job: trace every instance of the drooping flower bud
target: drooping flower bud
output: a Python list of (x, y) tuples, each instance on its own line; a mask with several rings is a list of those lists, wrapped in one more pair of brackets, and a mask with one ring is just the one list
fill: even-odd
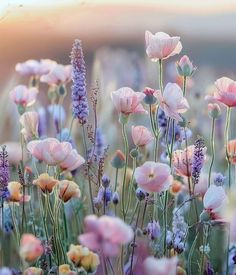
[(196, 69), (196, 67), (193, 67), (193, 65), (191, 61), (190, 61), (188, 56), (184, 55), (176, 65), (177, 65), (177, 70), (179, 75), (182, 76), (187, 77), (192, 76)]
[(105, 175), (103, 175), (102, 180), (102, 184), (104, 188), (107, 188), (108, 187), (110, 183), (110, 179)]
[(136, 196), (140, 201), (145, 199), (147, 193), (142, 189), (141, 188), (137, 188), (136, 191)]
[(119, 195), (117, 192), (114, 192), (112, 197), (112, 201), (114, 205), (117, 205), (118, 204), (120, 200)]

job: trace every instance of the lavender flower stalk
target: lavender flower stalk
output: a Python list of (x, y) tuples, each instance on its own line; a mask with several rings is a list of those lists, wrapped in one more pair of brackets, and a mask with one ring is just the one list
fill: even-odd
[(89, 112), (87, 96), (86, 85), (86, 74), (85, 63), (82, 48), (81, 41), (77, 39), (76, 39), (73, 45), (71, 54), (72, 76), (72, 80), (73, 84), (71, 88), (72, 90), (72, 108), (73, 116), (79, 120), (79, 124), (80, 122), (83, 126), (87, 121)]
[(205, 155), (204, 154), (205, 144), (203, 139), (202, 138), (198, 138), (195, 142), (194, 149), (193, 157), (192, 170), (192, 177), (193, 183), (194, 185), (198, 183), (199, 181), (201, 169), (202, 169), (204, 162)]
[(8, 188), (7, 188), (10, 177), (9, 168), (8, 158), (7, 160), (8, 155), (6, 150), (6, 146), (2, 146), (1, 148), (0, 157), (0, 197), (2, 201), (2, 202), (9, 197), (9, 195)]

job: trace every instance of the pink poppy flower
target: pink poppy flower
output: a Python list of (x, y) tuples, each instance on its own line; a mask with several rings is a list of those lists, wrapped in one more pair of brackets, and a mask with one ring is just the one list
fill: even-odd
[(26, 141), (29, 141), (30, 139), (37, 138), (38, 136), (38, 132), (39, 116), (37, 112), (26, 112), (20, 117), (19, 121), (23, 128), (21, 129), (21, 133), (22, 133)]
[(187, 147), (187, 151), (186, 149), (182, 150), (177, 150), (173, 152), (172, 160), (175, 171), (178, 175), (183, 176), (190, 177), (192, 172), (192, 162), (194, 150), (194, 145), (192, 145)]
[(147, 192), (160, 192), (168, 190), (171, 184), (173, 179), (171, 175), (171, 171), (170, 167), (166, 164), (153, 162), (154, 161), (147, 161), (141, 166), (136, 168), (135, 171), (134, 176), (137, 183), (141, 188)]
[(229, 107), (236, 107), (236, 83), (235, 81), (231, 79), (226, 77), (221, 77), (223, 78), (218, 79), (215, 83), (217, 90), (214, 94), (214, 98), (218, 101), (224, 104)]
[(228, 201), (228, 199), (224, 189), (222, 186), (217, 186), (213, 184), (211, 184), (204, 196), (203, 200), (203, 204), (205, 211), (207, 211), (211, 218), (211, 219), (216, 220), (218, 220), (222, 218), (221, 212), (222, 212)]
[(11, 99), (15, 104), (23, 106), (24, 108), (32, 105), (35, 103), (38, 91), (38, 89), (34, 87), (30, 88), (24, 85), (18, 85), (11, 91), (10, 92), (10, 97)]
[(40, 140), (35, 140), (31, 141), (27, 144), (27, 148), (30, 153), (37, 159), (43, 161), (47, 164), (52, 166), (59, 165), (62, 169), (71, 171), (74, 170), (80, 166), (85, 162), (84, 158), (78, 154), (76, 150), (72, 148), (71, 144), (68, 142), (61, 142), (54, 138), (46, 138), (48, 139)]
[(42, 59), (39, 61), (30, 59), (25, 62), (16, 64), (15, 70), (22, 75), (27, 76), (40, 76), (48, 73), (53, 66), (55, 66), (56, 62), (52, 60), (48, 59)]
[(36, 260), (42, 255), (44, 251), (41, 241), (33, 235), (31, 234), (23, 234), (20, 243), (20, 255), (23, 260), (31, 262)]
[[(7, 147), (6, 148), (8, 155), (8, 160), (10, 165), (14, 165), (17, 166), (20, 162), (22, 159), (22, 153), (21, 144), (18, 142), (6, 142), (3, 144)], [(25, 157), (24, 155), (24, 159), (25, 161)]]
[(182, 121), (182, 119), (179, 113), (184, 113), (189, 109), (189, 105), (186, 99), (186, 98), (183, 97), (183, 93), (180, 87), (175, 83), (168, 83), (165, 88), (163, 94), (163, 96), (160, 91), (156, 91), (156, 97), (158, 98), (160, 105), (161, 108), (164, 112), (166, 116), (176, 120), (177, 121)]
[(118, 255), (120, 250), (120, 246), (129, 242), (133, 239), (134, 234), (132, 228), (124, 223), (120, 218), (114, 217), (104, 216), (98, 217), (94, 215), (90, 215), (85, 218), (85, 231), (87, 232), (79, 236), (79, 241), (85, 246), (92, 250), (96, 251), (101, 250), (107, 256), (114, 256)]
[(151, 133), (146, 127), (142, 126), (132, 126), (132, 138), (135, 145), (141, 147), (146, 145), (152, 141), (153, 139), (153, 137)]
[(147, 113), (141, 104), (141, 102), (145, 96), (145, 94), (140, 92), (134, 92), (131, 88), (127, 87), (124, 87), (117, 90), (118, 91), (113, 91), (111, 94), (112, 101), (114, 105), (118, 112), (123, 114), (125, 115), (129, 115), (133, 113)]
[(177, 269), (177, 264), (178, 262), (177, 257), (168, 258), (164, 258), (158, 259), (151, 256), (150, 256), (146, 258), (143, 264), (144, 268), (144, 275), (167, 275), (176, 275)]
[(149, 58), (154, 62), (160, 59), (165, 59), (169, 57), (174, 55), (179, 54), (182, 49), (182, 45), (180, 41), (180, 37), (171, 37), (167, 34), (163, 32), (157, 32), (157, 33), (153, 35), (150, 31), (146, 31), (145, 34), (146, 48), (146, 52)]
[(41, 76), (40, 80), (41, 82), (45, 82), (49, 85), (59, 85), (64, 84), (70, 81), (71, 79), (71, 72), (72, 68), (71, 65), (67, 65), (65, 66), (60, 64), (56, 64), (58, 65), (53, 66), (51, 70), (50, 70), (48, 74)]
[(227, 152), (228, 150), (229, 159), (232, 164), (236, 165), (236, 139), (234, 140), (230, 140), (227, 145)]

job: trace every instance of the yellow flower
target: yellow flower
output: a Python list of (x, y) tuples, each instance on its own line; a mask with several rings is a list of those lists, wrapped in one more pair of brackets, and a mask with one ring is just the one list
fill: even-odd
[(27, 195), (23, 196), (22, 192), (21, 194), (22, 188), (22, 184), (18, 182), (14, 181), (8, 183), (8, 187), (7, 187), (10, 194), (9, 201), (14, 202), (16, 202), (29, 201), (30, 197), (30, 196)]
[(60, 265), (59, 268), (59, 275), (74, 275), (77, 273), (71, 270), (69, 265), (67, 264), (62, 264), (64, 265)]
[(52, 177), (47, 174), (48, 173), (44, 173), (40, 175), (37, 180), (34, 180), (33, 184), (37, 185), (43, 192), (47, 193), (47, 192), (51, 193), (55, 185), (58, 184), (58, 181)]
[(84, 247), (80, 245), (75, 245), (71, 244), (70, 247), (70, 248), (67, 254), (68, 259), (72, 261), (76, 267), (82, 267), (87, 271), (95, 271), (100, 262), (99, 259), (98, 255), (89, 250), (87, 247)]

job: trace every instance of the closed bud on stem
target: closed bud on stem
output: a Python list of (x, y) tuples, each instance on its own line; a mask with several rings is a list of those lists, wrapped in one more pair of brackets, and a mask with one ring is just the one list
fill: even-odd
[(107, 188), (108, 187), (110, 183), (110, 179), (105, 175), (103, 175), (102, 180), (102, 184), (104, 188)]
[(151, 88), (147, 87), (146, 87), (144, 91), (145, 96), (144, 98), (144, 102), (149, 105), (155, 104), (157, 102), (157, 98), (154, 96), (155, 90)]
[(138, 150), (135, 148), (130, 151), (130, 156), (133, 158), (137, 158), (139, 153), (138, 154)]
[(208, 113), (211, 118), (216, 119), (221, 115), (221, 111), (220, 106), (216, 103), (209, 103), (208, 106)]
[(114, 168), (119, 169), (123, 168), (125, 164), (125, 157), (122, 151), (118, 150), (115, 153), (115, 154), (112, 160), (111, 159), (111, 164)]
[(196, 67), (193, 67), (193, 65), (191, 61), (189, 60), (188, 56), (184, 55), (176, 65), (177, 65), (177, 71), (179, 75), (184, 77), (188, 77), (192, 76), (195, 71), (196, 71)]
[(200, 222), (205, 222), (210, 221), (210, 214), (206, 211), (204, 209), (200, 215)]

